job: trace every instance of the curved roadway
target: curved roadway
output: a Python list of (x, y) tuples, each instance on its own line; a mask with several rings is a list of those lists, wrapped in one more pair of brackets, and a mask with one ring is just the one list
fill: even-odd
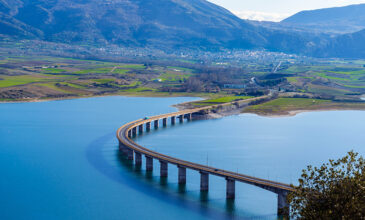
[[(295, 190), (291, 185), (283, 183), (273, 181), (250, 176), (221, 169), (187, 161), (172, 157), (150, 150), (149, 149), (139, 145), (133, 141), (129, 135), (132, 129), (149, 122), (150, 123), (156, 120), (165, 119), (172, 117), (184, 116), (188, 114), (192, 114), (197, 113), (204, 111), (208, 111), (217, 107), (231, 104), (233, 103), (226, 103), (226, 104), (204, 107), (202, 108), (190, 109), (177, 112), (154, 116), (148, 119), (140, 119), (129, 123), (124, 125), (118, 129), (117, 133), (117, 137), (121, 144), (130, 149), (134, 151), (152, 158), (172, 164), (202, 172), (205, 172), (214, 175), (223, 177), (237, 181), (257, 186), (276, 193), (283, 192), (291, 192)], [(254, 99), (241, 101), (239, 102), (246, 102)]]

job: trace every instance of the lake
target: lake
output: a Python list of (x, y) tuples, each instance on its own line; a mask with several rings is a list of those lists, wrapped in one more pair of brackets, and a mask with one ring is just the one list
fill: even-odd
[[(236, 200), (232, 202), (225, 199), (225, 179), (210, 176), (210, 192), (202, 195), (199, 190), (199, 174), (194, 171), (187, 171), (187, 184), (184, 188), (177, 184), (177, 169), (173, 166), (169, 166), (169, 178), (160, 180), (158, 162), (155, 160), (154, 173), (150, 175), (136, 168), (119, 154), (115, 132), (122, 124), (142, 117), (176, 111), (171, 105), (197, 99), (195, 98), (142, 98), (120, 97), (119, 96), (32, 103), (18, 103), (0, 104), (0, 170), (2, 174), (0, 181), (0, 219), (253, 219), (276, 219), (276, 195), (261, 189), (241, 183), (236, 183)], [(138, 137), (137, 142), (152, 149), (175, 157), (255, 176), (295, 184), (303, 168), (310, 164), (319, 165), (329, 159), (343, 156), (348, 151), (352, 149), (365, 155), (363, 132), (365, 128), (365, 111), (330, 111), (324, 112), (303, 113), (293, 117), (270, 118), (247, 114), (227, 117), (219, 119), (195, 121), (155, 130)]]

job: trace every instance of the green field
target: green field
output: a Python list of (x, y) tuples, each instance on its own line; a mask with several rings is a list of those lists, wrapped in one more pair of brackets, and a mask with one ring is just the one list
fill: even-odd
[(0, 87), (8, 87), (20, 85), (29, 84), (29, 83), (38, 82), (47, 81), (48, 79), (27, 75), (23, 75), (21, 76), (0, 76), (3, 80), (0, 80)]
[(42, 69), (42, 72), (47, 73), (53, 73), (55, 74), (64, 73), (68, 71), (64, 69), (52, 68), (45, 68), (47, 69)]
[(40, 83), (42, 84), (37, 84), (37, 85), (46, 87), (51, 89), (62, 93), (70, 94), (72, 93), (68, 91), (60, 88), (57, 86), (56, 87), (56, 83)]
[(291, 66), (286, 69), (279, 71), (282, 73), (290, 73), (294, 75), (286, 77), (288, 83), (295, 86), (297, 92), (306, 92), (328, 97), (330, 96), (343, 98), (352, 94), (365, 94), (365, 68), (361, 67), (357, 64), (355, 65), (353, 61), (335, 61), (333, 65), (320, 65), (304, 66), (300, 67), (296, 66)]
[(201, 101), (201, 102), (212, 103), (226, 103), (239, 100), (243, 100), (253, 98), (252, 96), (227, 96), (225, 97), (224, 97), (213, 99)]
[(89, 69), (81, 70), (73, 72), (75, 74), (104, 74), (111, 73), (112, 69), (113, 68), (97, 68), (95, 69)]
[(244, 111), (249, 112), (272, 114), (275, 114), (286, 113), (289, 111), (302, 110), (317, 109), (317, 108), (330, 105), (333, 102), (329, 100), (310, 99), (302, 98), (279, 98), (265, 103), (249, 107)]
[(310, 110), (314, 110), (345, 109), (354, 109), (365, 110), (365, 102), (340, 102), (336, 101), (315, 99), (297, 98), (279, 98), (262, 104), (251, 106), (245, 109), (244, 112), (252, 112), (257, 114), (266, 115), (280, 115), (287, 114), (292, 111)]
[(334, 96), (345, 96), (343, 95), (349, 92), (349, 91), (341, 89), (333, 88), (332, 87), (316, 85), (309, 83), (307, 86), (307, 91), (316, 94), (324, 94)]
[[(4, 99), (11, 97), (15, 99), (23, 100), (24, 94), (35, 94), (41, 98), (54, 97), (55, 92), (70, 94), (76, 96), (92, 96), (95, 94), (101, 94), (136, 93), (140, 94), (161, 93), (162, 97), (166, 95), (157, 88), (155, 79), (162, 78), (161, 82), (162, 86), (168, 85), (174, 87), (180, 87), (191, 75), (191, 69), (177, 66), (170, 67), (167, 65), (152, 65), (148, 67), (144, 64), (132, 63), (133, 64), (90, 60), (86, 60), (70, 58), (48, 57), (39, 56), (19, 57), (15, 56), (9, 57), (5, 54), (3, 60), (0, 53), (0, 64), (6, 64), (0, 69), (0, 94), (4, 91)], [(14, 90), (24, 91), (26, 92), (19, 92), (19, 97), (15, 96), (1, 89), (16, 86), (18, 87)], [(37, 86), (26, 86), (30, 83)], [(55, 90), (53, 94), (49, 89)]]
[(365, 74), (365, 70), (359, 70), (355, 71), (329, 71), (327, 72), (339, 74), (350, 75), (360, 75), (358, 74), (362, 75)]
[(356, 88), (365, 89), (365, 85), (344, 85), (345, 87), (352, 88)]
[[(125, 65), (121, 66), (118, 66), (118, 68), (111, 67), (107, 67), (91, 69), (86, 69), (73, 72), (75, 74), (125, 74), (129, 72), (130, 72), (131, 69), (144, 69), (144, 66), (134, 65)], [(128, 69), (121, 69), (121, 67), (127, 68), (125, 66), (131, 67)]]
[[(0, 89), (1, 97), (21, 100), (28, 97), (21, 97), (31, 94), (35, 99), (62, 96), (56, 92), (67, 93), (67, 97), (76, 96), (90, 96), (104, 94), (150, 95), (155, 96), (183, 95), (196, 96), (203, 94), (211, 99), (197, 102), (193, 104), (199, 106), (219, 104), (250, 98), (252, 96), (236, 96), (236, 94), (247, 94), (257, 96), (265, 94), (269, 91), (292, 94), (304, 93), (325, 99), (359, 99), (360, 95), (365, 93), (365, 72), (364, 61), (346, 60), (328, 60), (317, 62), (309, 60), (308, 62), (297, 62), (294, 57), (284, 61), (274, 74), (271, 70), (278, 64), (255, 61), (247, 61), (211, 60), (204, 62), (199, 60), (186, 62), (180, 58), (173, 60), (164, 59), (148, 62), (142, 59), (134, 63), (111, 61), (85, 60), (81, 59), (38, 56), (10, 56), (6, 53), (0, 53)], [(241, 87), (226, 87), (225, 84), (235, 84), (244, 85)], [(10, 94), (6, 88), (16, 86)], [(254, 76), (256, 80), (256, 84), (251, 81)], [(214, 65), (219, 62), (225, 65)], [(13, 93), (19, 91), (18, 95)]]
[(297, 83), (299, 78), (300, 77), (287, 77), (287, 80), (292, 83)]
[(325, 73), (318, 73), (315, 75), (317, 75), (323, 78), (334, 80), (346, 81), (350, 81), (350, 79), (348, 78), (344, 78), (331, 76)]
[(145, 92), (156, 92), (157, 90), (152, 88), (144, 87), (139, 87), (137, 88), (133, 88), (125, 90), (125, 92), (133, 93), (138, 92), (136, 93)]
[(226, 97), (221, 97), (213, 99), (204, 100), (202, 101), (194, 102), (193, 105), (195, 105), (199, 106), (199, 105), (203, 106), (219, 104), (227, 103), (235, 101), (249, 99), (254, 97), (250, 96), (224, 96)]
[(118, 85), (113, 83), (111, 84), (122, 89), (137, 87), (141, 85), (141, 82), (135, 81), (136, 82), (132, 82), (128, 85)]
[(118, 65), (118, 67), (129, 69), (145, 69), (145, 66), (142, 64), (126, 64), (124, 65)]
[(126, 74), (127, 73), (131, 71), (128, 69), (115, 69), (110, 73), (117, 74)]
[(85, 89), (85, 87), (78, 84), (72, 83), (60, 83), (60, 85), (67, 86), (77, 89)]
[(112, 82), (115, 80), (113, 79), (103, 78), (105, 79), (93, 79), (92, 81), (99, 83), (104, 83), (102, 84)]

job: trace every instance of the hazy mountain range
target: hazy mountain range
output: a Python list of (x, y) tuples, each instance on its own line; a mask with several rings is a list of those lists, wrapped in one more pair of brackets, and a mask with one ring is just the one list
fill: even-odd
[[(186, 48), (206, 50), (216, 50), (222, 48), (258, 49), (264, 48), (269, 50), (320, 56), (338, 56), (355, 57), (364, 56), (363, 52), (355, 47), (363, 45), (364, 31), (340, 36), (335, 36), (317, 31), (314, 35), (310, 29), (324, 29), (322, 25), (329, 24), (325, 32), (342, 32), (332, 28), (337, 21), (341, 20), (341, 26), (349, 25), (345, 32), (360, 29), (365, 12), (365, 5), (352, 6), (364, 12), (348, 15), (347, 11), (355, 9), (343, 8), (344, 13), (340, 12), (341, 8), (337, 8), (336, 14), (341, 15), (341, 18), (327, 15), (333, 13), (326, 10), (299, 13), (279, 24), (263, 25), (240, 19), (227, 10), (204, 0), (64, 0), (0, 0), (0, 34), (17, 39), (39, 39), (47, 41), (75, 44), (88, 44), (95, 45), (112, 44), (130, 47), (149, 47), (173, 49)], [(316, 18), (320, 21), (316, 27)], [(344, 48), (344, 41), (348, 46)]]
[(339, 7), (322, 9), (307, 11), (303, 11), (296, 14), (280, 22), (282, 24), (289, 26), (310, 30), (314, 30), (323, 32), (336, 33), (351, 33), (355, 32), (360, 31), (365, 28), (365, 4), (361, 4), (357, 5), (352, 5), (343, 7)]

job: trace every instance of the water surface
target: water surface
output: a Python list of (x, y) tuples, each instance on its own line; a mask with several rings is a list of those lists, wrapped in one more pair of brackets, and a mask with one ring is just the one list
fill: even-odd
[[(0, 219), (253, 219), (276, 219), (276, 195), (249, 185), (237, 183), (237, 198), (235, 202), (225, 200), (225, 181), (218, 177), (210, 177), (210, 190), (208, 194), (201, 194), (199, 190), (199, 175), (194, 171), (188, 171), (188, 184), (181, 188), (177, 183), (177, 169), (173, 166), (169, 166), (169, 178), (160, 180), (157, 161), (152, 175), (136, 169), (130, 162), (125, 160), (118, 153), (115, 132), (118, 127), (125, 123), (142, 117), (175, 111), (172, 104), (194, 100), (193, 98), (146, 98), (104, 97), (35, 103), (0, 104), (0, 199)], [(176, 157), (256, 176), (286, 182), (295, 182), (302, 168), (309, 164), (319, 164), (326, 159), (340, 157), (352, 148), (364, 155), (363, 137), (365, 113), (358, 111), (304, 113), (291, 118), (266, 118), (247, 114), (220, 119), (178, 124), (169, 130), (161, 128), (139, 137), (138, 142), (153, 149)]]
[[(365, 121), (365, 111), (326, 111), (324, 112), (307, 112), (291, 117), (264, 117), (251, 114), (237, 115), (214, 120), (196, 121), (181, 125), (171, 126), (171, 129), (160, 129), (137, 138), (138, 142), (144, 146), (159, 152), (186, 160), (262, 178), (288, 183), (296, 184), (302, 170), (309, 165), (314, 165), (318, 166), (330, 159), (334, 159), (342, 157), (349, 151), (353, 150), (365, 156), (365, 143), (364, 139)], [(276, 210), (276, 195), (267, 191), (241, 183), (236, 183), (236, 200), (231, 211), (236, 215), (248, 217), (261, 217), (274, 218)], [(209, 201), (223, 201), (225, 185), (223, 178), (217, 177), (211, 177), (211, 191), (209, 195)], [(195, 184), (189, 188), (199, 187), (198, 177), (196, 173), (192, 172), (190, 174)]]
[(160, 114), (176, 110), (170, 105), (195, 99), (189, 98), (139, 98), (106, 97), (34, 103), (6, 104), (0, 104), (0, 170), (1, 174), (0, 185), (0, 219), (176, 219), (210, 219), (211, 213), (203, 211), (199, 205), (190, 203), (150, 186), (149, 181), (144, 181), (145, 177), (136, 175), (125, 162), (118, 155), (115, 133), (116, 129), (124, 123), (148, 115)]

